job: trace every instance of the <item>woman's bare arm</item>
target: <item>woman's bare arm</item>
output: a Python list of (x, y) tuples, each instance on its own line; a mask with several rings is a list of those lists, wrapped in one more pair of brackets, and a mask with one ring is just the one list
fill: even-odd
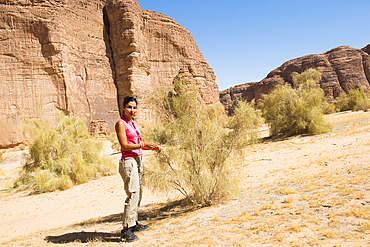
[(142, 148), (145, 150), (155, 150), (160, 153), (160, 149), (157, 144), (150, 142), (148, 142), (140, 144), (129, 144), (127, 143), (127, 139), (125, 127), (124, 123), (122, 121), (118, 121), (115, 126), (115, 128), (117, 135), (118, 140), (120, 144), (120, 145), (124, 151), (133, 150), (137, 149)]

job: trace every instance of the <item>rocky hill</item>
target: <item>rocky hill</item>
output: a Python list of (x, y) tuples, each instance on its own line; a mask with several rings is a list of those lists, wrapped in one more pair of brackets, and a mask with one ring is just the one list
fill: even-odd
[(239, 97), (243, 98), (249, 101), (260, 98), (262, 94), (269, 93), (276, 85), (293, 84), (292, 78), (305, 70), (309, 68), (321, 67), (323, 71), (322, 79), (319, 83), (329, 101), (331, 101), (343, 92), (347, 92), (352, 89), (361, 87), (370, 88), (370, 44), (362, 49), (355, 49), (349, 46), (343, 46), (335, 48), (322, 54), (313, 54), (288, 61), (276, 69), (272, 71), (261, 82), (248, 83), (236, 86), (220, 92), (220, 100), (229, 113), (235, 99)]
[(0, 4), (0, 148), (15, 146), (25, 141), (22, 131), (24, 117), (52, 119), (61, 111), (83, 117), (88, 125), (95, 122), (94, 126), (107, 126), (107, 132), (113, 131), (114, 123), (118, 118), (123, 98), (128, 95), (136, 96), (139, 101), (139, 114), (137, 118), (140, 125), (152, 118), (147, 102), (152, 91), (158, 85), (170, 85), (176, 76), (185, 76), (199, 85), (207, 102), (212, 103), (219, 102), (218, 88), (215, 82), (214, 72), (208, 65), (189, 32), (167, 16), (142, 9), (137, 0), (4, 0)]

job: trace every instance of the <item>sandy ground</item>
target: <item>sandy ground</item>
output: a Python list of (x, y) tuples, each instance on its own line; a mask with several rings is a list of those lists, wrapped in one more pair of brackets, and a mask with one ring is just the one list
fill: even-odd
[[(88, 183), (76, 186), (68, 190), (29, 196), (29, 192), (22, 192), (9, 196), (4, 193), (0, 203), (0, 243), (8, 241), (13, 238), (20, 237), (49, 229), (76, 224), (93, 218), (97, 218), (122, 213), (123, 207), (123, 202), (126, 196), (124, 192), (122, 180), (119, 174), (113, 176), (107, 177), (92, 181)], [(24, 153), (28, 150), (5, 153), (3, 156), (4, 160), (0, 167), (6, 175), (2, 175), (3, 191), (6, 187), (15, 177), (25, 159)], [(166, 200), (160, 196), (154, 196), (146, 195), (142, 201), (143, 205), (151, 204)], [(108, 140), (106, 147), (107, 152), (117, 164), (120, 158), (120, 154), (115, 154), (108, 146), (110, 142)]]
[[(20, 193), (1, 197), (0, 206), (0, 243), (6, 246), (47, 246), (56, 243), (72, 246), (78, 245), (101, 246), (135, 245), (144, 246), (370, 246), (370, 180), (368, 174), (370, 167), (370, 113), (358, 112), (347, 112), (328, 115), (327, 119), (335, 125), (331, 132), (314, 136), (299, 136), (282, 139), (266, 139), (261, 143), (246, 149), (246, 157), (240, 171), (242, 178), (242, 190), (238, 196), (222, 204), (201, 209), (181, 204), (180, 198), (153, 194), (147, 191), (144, 196), (140, 214), (140, 221), (148, 221), (151, 225), (150, 230), (139, 234), (140, 239), (133, 243), (123, 243), (119, 241), (119, 234), (124, 197), (121, 178), (117, 175), (90, 182), (65, 191), (29, 196)], [(0, 166), (3, 172), (1, 188), (12, 179), (12, 174), (21, 162), (21, 151), (4, 153), (4, 161)], [(118, 161), (119, 155), (112, 158)]]

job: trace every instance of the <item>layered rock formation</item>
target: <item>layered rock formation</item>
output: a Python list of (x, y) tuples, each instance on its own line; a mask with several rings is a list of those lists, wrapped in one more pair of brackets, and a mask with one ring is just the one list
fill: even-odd
[(54, 117), (61, 111), (83, 117), (88, 123), (94, 119), (104, 119), (112, 125), (117, 118), (117, 97), (104, 37), (104, 26), (102, 10), (104, 5), (101, 1), (71, 1), (61, 0), (37, 1), (22, 0), (18, 1), (1, 1), (0, 8), (0, 76), (0, 148), (19, 144), (25, 139), (22, 133), (22, 117), (41, 118), (49, 119)]
[(213, 71), (208, 65), (188, 31), (168, 17), (154, 12), (142, 10), (137, 0), (114, 0), (110, 1), (98, 0), (1, 0), (0, 6), (0, 148), (13, 146), (23, 142), (25, 138), (22, 133), (23, 117), (52, 119), (61, 111), (83, 117), (87, 123), (105, 121), (109, 132), (113, 131), (115, 122), (118, 118), (123, 99), (126, 95), (135, 95), (139, 100), (139, 111), (138, 122), (142, 124), (152, 117), (147, 103), (151, 93), (158, 84), (169, 86), (175, 77), (183, 75), (198, 83), (206, 100), (210, 103), (218, 102), (218, 92)]
[(152, 119), (152, 111), (147, 107), (148, 97), (159, 85), (171, 85), (175, 77), (184, 77), (192, 81), (198, 85), (202, 92), (204, 98), (209, 104), (219, 102), (218, 86), (215, 82), (214, 71), (210, 68), (189, 32), (169, 17), (161, 14), (146, 10), (142, 10), (137, 1), (127, 1), (113, 0), (106, 7), (107, 19), (110, 30), (109, 36), (111, 41), (113, 58), (116, 69), (116, 84), (118, 89), (119, 105), (121, 108), (124, 96), (133, 95), (137, 97), (139, 102), (139, 110), (136, 118), (140, 122), (144, 123), (143, 119)]
[(322, 67), (323, 71), (322, 79), (319, 83), (329, 101), (333, 100), (343, 92), (348, 92), (352, 89), (362, 87), (370, 89), (370, 55), (369, 57), (370, 45), (361, 50), (346, 46), (341, 46), (322, 54), (315, 54), (306, 56), (288, 61), (278, 68), (269, 73), (266, 78), (259, 82), (243, 84), (220, 92), (220, 101), (224, 104), (227, 111), (230, 111), (233, 102), (236, 98), (241, 97), (249, 101), (253, 99), (258, 100), (262, 94), (268, 93), (277, 85), (289, 84), (293, 85), (293, 77), (301, 73), (308, 68)]

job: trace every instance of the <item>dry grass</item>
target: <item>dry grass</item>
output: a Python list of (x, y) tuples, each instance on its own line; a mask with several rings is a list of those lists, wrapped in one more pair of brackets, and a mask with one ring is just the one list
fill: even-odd
[[(346, 112), (326, 116), (335, 126), (332, 132), (317, 136), (303, 136), (277, 140), (268, 140), (246, 149), (247, 154), (243, 170), (245, 184), (239, 196), (223, 204), (206, 208), (197, 208), (182, 201), (153, 204), (142, 207), (140, 214), (142, 221), (147, 220), (152, 225), (149, 230), (138, 234), (140, 239), (136, 242), (123, 245), (154, 246), (369, 246), (370, 242), (370, 167), (369, 131), (370, 121), (370, 113), (357, 112), (353, 113)], [(56, 243), (64, 243), (68, 246), (119, 246), (120, 215), (94, 219), (80, 224), (35, 234), (10, 241), (4, 246), (24, 245), (47, 246), (45, 236), (51, 236)]]

